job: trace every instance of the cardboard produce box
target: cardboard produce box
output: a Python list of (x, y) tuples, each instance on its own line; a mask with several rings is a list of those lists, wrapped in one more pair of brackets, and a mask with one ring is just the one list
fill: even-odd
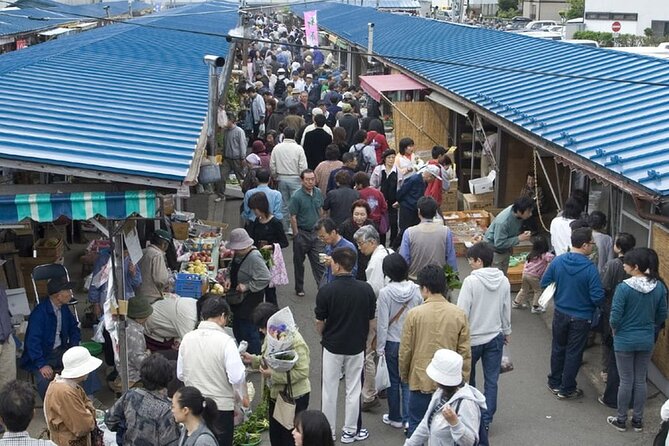
[(494, 197), (494, 192), (487, 192), (489, 193), (477, 194), (463, 194), (463, 202), (465, 210), (483, 210), (488, 209), (493, 207)]
[(37, 257), (53, 257), (57, 258), (62, 256), (64, 251), (64, 243), (62, 239), (54, 237), (40, 239), (34, 244), (34, 249), (37, 253)]

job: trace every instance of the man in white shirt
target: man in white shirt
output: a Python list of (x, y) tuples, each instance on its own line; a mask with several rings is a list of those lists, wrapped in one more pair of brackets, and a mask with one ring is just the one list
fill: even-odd
[[(153, 311), (144, 324), (144, 335), (152, 340), (162, 343), (173, 341), (180, 342), (187, 333), (194, 330), (197, 326), (197, 300), (166, 293), (163, 298), (156, 301), (152, 304)], [(151, 346), (150, 340), (146, 345)]]
[(270, 160), (270, 168), (272, 175), (278, 180), (278, 186), (283, 198), (283, 220), (284, 230), (289, 234), (293, 234), (290, 225), (290, 214), (288, 210), (288, 204), (293, 193), (301, 188), (300, 173), (308, 167), (306, 156), (303, 148), (295, 140), (296, 131), (291, 126), (284, 129), (284, 140), (275, 146), (272, 152)]
[(193, 386), (199, 389), (205, 397), (213, 398), (218, 408), (218, 415), (213, 423), (218, 443), (222, 445), (231, 445), (233, 441), (234, 419), (234, 408), (236, 395), (240, 396), (243, 407), (250, 407), (246, 389), (245, 367), (241, 360), (235, 340), (225, 330), (226, 323), (231, 311), (229, 306), (223, 297), (215, 296), (207, 299), (202, 306), (201, 316), (202, 320), (197, 329), (189, 333), (184, 337), (180, 346), (177, 364), (177, 377), (187, 386)]

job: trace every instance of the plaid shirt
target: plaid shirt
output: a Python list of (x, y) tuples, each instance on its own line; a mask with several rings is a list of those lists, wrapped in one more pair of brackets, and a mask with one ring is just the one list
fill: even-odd
[(21, 432), (6, 432), (3, 437), (0, 441), (0, 446), (57, 446), (52, 441), (48, 440), (42, 440), (34, 439), (30, 437), (27, 431)]

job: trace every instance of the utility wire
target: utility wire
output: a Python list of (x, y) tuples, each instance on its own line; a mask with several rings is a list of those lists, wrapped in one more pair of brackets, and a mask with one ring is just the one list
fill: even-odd
[[(483, 69), (501, 72), (527, 74), (542, 76), (603, 82), (660, 87), (669, 87), (669, 83), (614, 78), (563, 73), (559, 73), (528, 69), (449, 60), (439, 60), (410, 56), (375, 53), (354, 49), (350, 49), (344, 52), (359, 56), (381, 58), (398, 61), (430, 63), (435, 65), (454, 66), (469, 68)], [(248, 38), (236, 35), (192, 30), (155, 25), (148, 23), (142, 23), (138, 20), (110, 19), (82, 14), (68, 13), (73, 16), (98, 20), (103, 19), (110, 22), (145, 28), (224, 38), (230, 40), (275, 44), (285, 47), (308, 49), (313, 49), (311, 46), (286, 42), (278, 42), (270, 39), (254, 38)], [(171, 17), (194, 15), (199, 15), (203, 13), (188, 13), (179, 15), (166, 15), (154, 18), (158, 20)], [(207, 14), (226, 12), (231, 12), (238, 9), (208, 11)], [(319, 48), (334, 51), (341, 51), (336, 46), (319, 47)], [(305, 3), (322, 3), (328, 0), (312, 0)], [(338, 34), (326, 28), (322, 30), (334, 35)], [(358, 45), (358, 43), (348, 41), (353, 44)], [(152, 18), (150, 15), (143, 18)]]

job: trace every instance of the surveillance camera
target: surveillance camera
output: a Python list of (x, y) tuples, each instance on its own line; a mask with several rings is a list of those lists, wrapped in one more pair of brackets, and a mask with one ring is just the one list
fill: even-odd
[(232, 43), (232, 37), (230, 36), (226, 36), (226, 42), (231, 43)]
[(215, 66), (216, 67), (223, 67), (225, 63), (225, 58), (219, 56), (209, 55), (205, 55), (204, 58), (205, 63), (211, 64)]
[(373, 23), (368, 23), (368, 26), (372, 28), (374, 28), (375, 24)]

